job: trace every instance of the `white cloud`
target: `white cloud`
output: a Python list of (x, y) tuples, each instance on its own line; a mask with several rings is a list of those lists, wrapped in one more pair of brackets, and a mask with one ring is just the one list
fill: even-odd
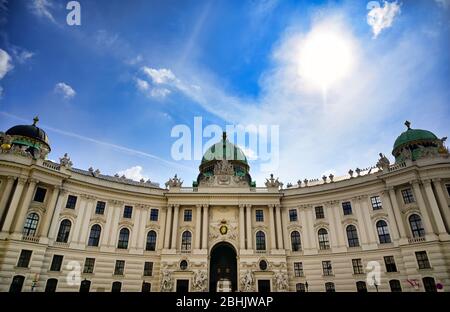
[(118, 173), (120, 176), (125, 175), (126, 178), (131, 179), (136, 181), (140, 181), (141, 179), (148, 180), (149, 178), (142, 173), (143, 169), (142, 167), (137, 165), (124, 170), (118, 172)]
[(390, 2), (384, 1), (382, 6), (376, 1), (371, 1), (368, 5), (368, 9), (371, 8), (367, 15), (367, 22), (372, 28), (373, 38), (377, 38), (383, 29), (391, 27), (393, 23), (395, 18), (400, 12), (400, 5), (396, 2)]
[(11, 51), (15, 59), (21, 64), (23, 64), (34, 56), (34, 53), (18, 46), (11, 45)]
[(148, 82), (139, 78), (136, 78), (135, 80), (137, 88), (141, 91), (145, 91), (149, 90), (150, 86)]
[(13, 66), (11, 62), (11, 58), (10, 56), (5, 50), (1, 49), (0, 50), (0, 79), (2, 79), (7, 73), (9, 71), (13, 68)]
[(60, 82), (55, 85), (55, 90), (54, 88), (55, 93), (62, 94), (65, 99), (69, 99), (73, 98), (76, 94), (75, 90), (69, 85), (63, 82)]
[(145, 66), (143, 66), (142, 69), (145, 74), (156, 84), (167, 84), (172, 83), (177, 81), (176, 77), (170, 69), (160, 68), (162, 69), (156, 69)]
[(30, 4), (31, 11), (36, 15), (39, 17), (43, 17), (48, 19), (53, 22), (56, 23), (55, 19), (50, 11), (51, 8), (53, 8), (53, 3), (49, 0), (33, 0)]

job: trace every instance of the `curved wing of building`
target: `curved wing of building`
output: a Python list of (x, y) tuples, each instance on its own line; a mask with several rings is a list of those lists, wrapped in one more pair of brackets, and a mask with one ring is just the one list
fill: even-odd
[(250, 177), (250, 168), (242, 150), (228, 141), (225, 133), (222, 140), (208, 149), (200, 165), (198, 178), (191, 187), (185, 187), (180, 177), (169, 178), (164, 188), (150, 181), (133, 181), (124, 177), (105, 175), (94, 169), (83, 170), (74, 168), (67, 153), (56, 163), (46, 159), (51, 149), (47, 134), (37, 127), (37, 117), (33, 124), (16, 126), (0, 134), (0, 291), (293, 291), (447, 291), (450, 287), (450, 208), (450, 157), (444, 141), (428, 131), (408, 128), (396, 140), (392, 153), (396, 160), (392, 165), (382, 153), (377, 165), (364, 169), (356, 169), (341, 177), (327, 176), (314, 180), (305, 180), (286, 187), (272, 175), (267, 180), (264, 187), (257, 187)]

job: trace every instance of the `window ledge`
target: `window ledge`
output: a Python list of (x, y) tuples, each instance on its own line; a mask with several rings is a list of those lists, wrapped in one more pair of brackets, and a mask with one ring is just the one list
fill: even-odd
[(417, 268), (417, 271), (422, 272), (430, 272), (434, 271), (434, 268), (432, 267), (428, 267), (430, 268)]

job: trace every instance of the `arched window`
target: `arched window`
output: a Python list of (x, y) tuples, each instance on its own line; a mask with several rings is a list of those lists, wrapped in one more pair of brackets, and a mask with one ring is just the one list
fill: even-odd
[(30, 213), (27, 218), (24, 225), (23, 231), (23, 235), (26, 236), (35, 236), (39, 220), (39, 217), (37, 213)]
[(321, 228), (318, 232), (319, 247), (321, 250), (325, 250), (330, 248), (328, 233), (326, 229)]
[(57, 237), (56, 241), (59, 242), (67, 243), (68, 241), (69, 236), (71, 228), (71, 221), (67, 219), (63, 219), (65, 220), (61, 221)]
[(362, 281), (358, 281), (357, 283), (356, 281), (357, 292), (367, 292), (366, 282)]
[(265, 233), (261, 231), (258, 231), (256, 234), (256, 250), (262, 250), (260, 251), (266, 250), (266, 244)]
[(332, 282), (328, 282), (326, 283), (325, 284), (325, 291), (328, 292), (335, 292), (335, 284)]
[(115, 292), (121, 292), (121, 289), (122, 283), (117, 281), (115, 282), (113, 282), (112, 285), (112, 290), (110, 291)]
[(381, 244), (387, 243), (391, 243), (391, 240), (388, 227), (386, 222), (383, 220), (381, 220), (376, 223), (376, 225), (377, 231), (380, 243)]
[(424, 237), (425, 235), (425, 233), (420, 216), (416, 214), (412, 214), (409, 218), (410, 227), (413, 235), (413, 237), (417, 238), (418, 237)]
[(13, 277), (10, 287), (9, 292), (17, 293), (22, 291), (23, 284), (25, 279), (25, 277), (20, 275), (17, 275)]
[(126, 228), (122, 228), (120, 231), (119, 235), (118, 246), (119, 249), (126, 249), (128, 248), (128, 244), (130, 231)]
[(91, 227), (91, 229), (90, 234), (88, 242), (88, 246), (98, 246), (99, 244), (100, 237), (101, 233), (101, 226), (97, 224), (96, 224)]
[(91, 281), (84, 279), (86, 280), (82, 280), (80, 286), (79, 292), (89, 292), (90, 290)]
[(346, 229), (347, 236), (348, 242), (349, 247), (358, 247), (359, 245), (359, 241), (356, 227), (353, 225), (348, 225)]
[(421, 280), (423, 281), (424, 288), (426, 292), (437, 292), (437, 289), (435, 281), (433, 277), (425, 277)]
[(306, 288), (304, 283), (297, 283), (296, 286), (296, 292), (306, 292)]
[(156, 247), (156, 241), (157, 235), (155, 231), (152, 230), (148, 232), (147, 237), (146, 246), (146, 250), (151, 251), (155, 251)]
[(400, 292), (402, 291), (401, 284), (399, 280), (390, 280), (389, 283), (391, 291), (392, 292)]
[(50, 278), (49, 280), (48, 278), (45, 288), (45, 292), (56, 292), (57, 284), (58, 284), (58, 280), (54, 278)]
[(190, 231), (184, 231), (182, 234), (181, 250), (187, 251), (191, 250), (191, 245), (192, 235)]
[(301, 249), (301, 239), (300, 234), (298, 231), (294, 231), (292, 232), (291, 233), (291, 241), (292, 251), (300, 251)]

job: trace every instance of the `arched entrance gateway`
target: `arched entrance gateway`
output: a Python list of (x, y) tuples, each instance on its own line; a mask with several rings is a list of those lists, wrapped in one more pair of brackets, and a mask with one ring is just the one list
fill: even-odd
[(231, 282), (231, 291), (237, 291), (237, 254), (235, 249), (230, 243), (224, 242), (220, 242), (214, 246), (211, 250), (210, 257), (210, 279), (209, 292), (217, 292), (217, 286), (219, 281), (221, 286), (226, 288)]

